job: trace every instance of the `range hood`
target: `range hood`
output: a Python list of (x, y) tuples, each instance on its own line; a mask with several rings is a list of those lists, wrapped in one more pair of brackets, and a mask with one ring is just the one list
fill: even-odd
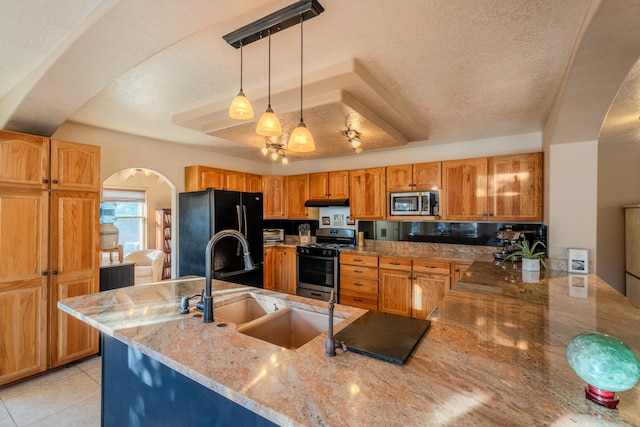
[(306, 201), (304, 205), (306, 207), (349, 207), (349, 199), (347, 198), (345, 199), (311, 199)]

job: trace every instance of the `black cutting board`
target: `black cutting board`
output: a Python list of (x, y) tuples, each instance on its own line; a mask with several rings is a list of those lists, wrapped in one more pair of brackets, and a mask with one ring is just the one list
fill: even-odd
[(350, 351), (377, 358), (400, 365), (404, 364), (419, 341), (429, 327), (431, 322), (427, 320), (407, 317), (371, 310), (346, 327), (335, 335), (336, 341), (343, 341)]

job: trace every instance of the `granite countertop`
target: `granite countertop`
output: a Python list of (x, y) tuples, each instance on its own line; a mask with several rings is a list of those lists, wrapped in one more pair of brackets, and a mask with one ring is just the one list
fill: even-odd
[[(524, 283), (520, 271), (506, 272), (504, 268), (491, 262), (475, 262), (462, 280), (452, 289), (431, 316), (431, 326), (405, 365), (401, 366), (349, 352), (329, 358), (324, 355), (325, 333), (296, 350), (288, 350), (238, 333), (233, 326), (217, 328), (212, 324), (204, 324), (194, 313), (184, 316), (178, 314), (179, 297), (201, 292), (203, 279), (178, 280), (119, 289), (60, 301), (58, 306), (65, 311), (239, 404), (280, 425), (337, 426), (510, 425), (640, 425), (640, 386), (619, 394), (621, 400), (617, 410), (609, 410), (587, 401), (584, 396), (584, 383), (573, 373), (565, 357), (566, 345), (572, 337), (585, 331), (594, 330), (617, 336), (640, 355), (640, 336), (636, 333), (640, 320), (640, 310), (595, 275), (572, 277), (556, 273), (550, 274), (536, 283)], [(326, 310), (326, 303), (214, 280), (215, 301), (232, 300), (247, 292), (259, 293), (266, 297), (282, 298), (291, 304), (308, 304), (312, 310)], [(367, 311), (336, 304), (337, 316), (350, 316), (335, 327), (337, 332)]]

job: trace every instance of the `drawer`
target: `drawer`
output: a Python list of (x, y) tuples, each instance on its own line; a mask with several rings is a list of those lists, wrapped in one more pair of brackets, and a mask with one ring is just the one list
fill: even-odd
[(378, 276), (378, 268), (366, 267), (354, 265), (348, 265), (340, 264), (340, 274), (342, 278), (346, 276), (360, 278), (358, 277), (373, 279), (377, 280)]
[(340, 263), (342, 264), (357, 265), (371, 267), (378, 267), (378, 257), (376, 256), (366, 255), (352, 254), (340, 253)]
[(345, 276), (340, 278), (340, 290), (350, 291), (360, 293), (367, 293), (377, 295), (378, 293), (378, 280), (369, 279), (363, 278), (357, 278)]
[(385, 257), (379, 257), (379, 269), (391, 269), (400, 270), (411, 271), (412, 263), (412, 259), (410, 258)]
[(447, 275), (451, 275), (451, 263), (447, 262), (439, 261), (424, 260), (420, 259), (413, 259), (413, 271), (416, 273), (425, 273)]
[(378, 308), (377, 295), (370, 295), (353, 293), (349, 292), (341, 291), (340, 294), (340, 304), (372, 310), (377, 310)]

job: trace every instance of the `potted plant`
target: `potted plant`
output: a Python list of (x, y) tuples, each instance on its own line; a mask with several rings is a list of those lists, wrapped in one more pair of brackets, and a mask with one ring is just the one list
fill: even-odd
[(513, 263), (516, 256), (520, 256), (522, 260), (522, 271), (539, 271), (541, 263), (546, 270), (549, 270), (544, 260), (545, 252), (541, 251), (536, 252), (536, 249), (539, 245), (546, 249), (546, 247), (544, 243), (540, 241), (536, 241), (530, 246), (528, 241), (524, 240), (521, 244), (514, 244), (519, 249), (505, 257), (504, 261), (511, 259)]

